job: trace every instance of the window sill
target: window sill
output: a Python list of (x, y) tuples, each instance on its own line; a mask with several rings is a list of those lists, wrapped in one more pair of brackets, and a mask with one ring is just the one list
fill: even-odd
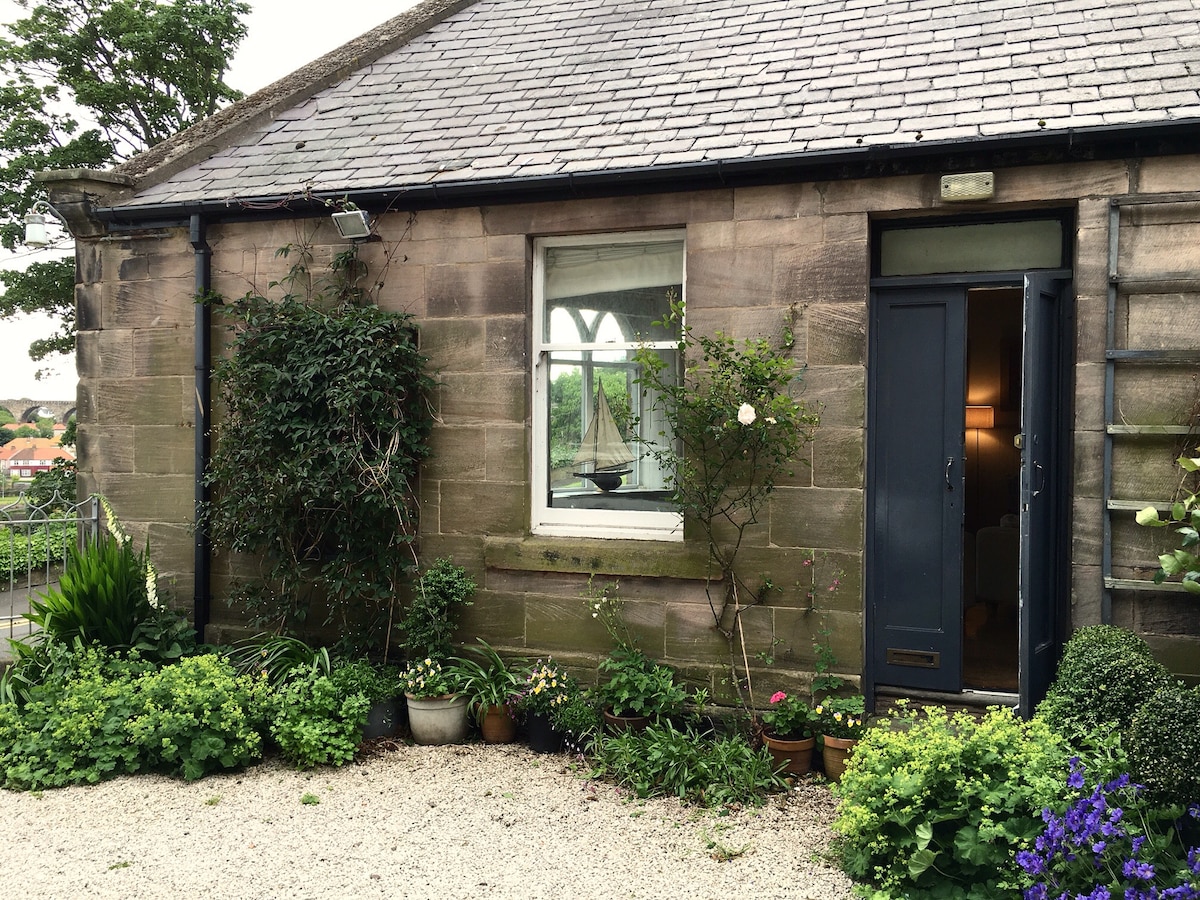
[(707, 554), (695, 543), (680, 543), (676, 541), (614, 540), (536, 535), (524, 538), (486, 538), (483, 557), (487, 567), (508, 570), (656, 577), (704, 580), (708, 569)]

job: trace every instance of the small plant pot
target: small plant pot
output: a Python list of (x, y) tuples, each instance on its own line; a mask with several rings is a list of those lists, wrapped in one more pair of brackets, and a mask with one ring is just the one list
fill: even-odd
[(467, 706), (468, 698), (464, 695), (447, 695), (440, 697), (418, 699), (406, 693), (410, 729), (414, 742), (421, 745), (437, 745), (459, 743), (465, 739), (468, 729)]
[(846, 768), (847, 762), (855, 746), (859, 742), (855, 739), (846, 739), (827, 736), (822, 736), (822, 758), (826, 776), (832, 781), (839, 782)]
[(502, 704), (489, 707), (479, 724), (482, 737), (485, 743), (510, 743), (515, 739), (516, 731), (516, 723), (509, 712), (507, 706)]
[(363, 740), (369, 740), (384, 737), (392, 737), (397, 733), (402, 722), (402, 705), (398, 697), (375, 701), (369, 709), (367, 721), (363, 729)]
[(526, 718), (526, 730), (528, 742), (531, 750), (541, 753), (556, 753), (561, 752), (565, 739), (564, 733), (553, 728), (549, 716), (543, 713), (529, 713)]
[(650, 716), (619, 716), (613, 713), (610, 708), (605, 708), (602, 712), (605, 728), (610, 734), (618, 734), (628, 731), (644, 731), (650, 723)]
[(763, 740), (776, 764), (777, 769), (781, 767), (783, 773), (796, 776), (805, 775), (811, 770), (812, 757), (815, 744), (815, 737), (796, 740), (781, 739), (769, 733), (764, 733)]

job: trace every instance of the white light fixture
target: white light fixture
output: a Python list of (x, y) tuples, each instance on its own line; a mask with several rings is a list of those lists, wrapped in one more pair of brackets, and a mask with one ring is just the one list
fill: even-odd
[(332, 219), (338, 230), (341, 237), (345, 239), (364, 239), (370, 236), (371, 232), (369, 214), (364, 210), (356, 210), (335, 211), (332, 215)]
[(940, 185), (940, 196), (943, 201), (952, 202), (973, 201), (993, 199), (995, 190), (995, 181), (993, 172), (977, 172), (948, 175), (942, 175)]
[(36, 249), (41, 249), (49, 246), (50, 242), (47, 229), (47, 219), (45, 213), (48, 213), (66, 228), (66, 220), (49, 203), (43, 200), (38, 200), (24, 217), (25, 233), (24, 242), (26, 246)]

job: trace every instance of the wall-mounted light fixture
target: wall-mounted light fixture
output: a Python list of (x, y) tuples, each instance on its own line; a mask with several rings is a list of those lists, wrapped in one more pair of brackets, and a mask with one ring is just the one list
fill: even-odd
[(49, 246), (50, 242), (47, 230), (47, 223), (46, 214), (50, 215), (66, 228), (67, 224), (63, 216), (47, 202), (43, 200), (38, 200), (24, 217), (25, 233), (24, 242), (26, 246), (36, 249), (41, 249)]
[(965, 409), (965, 429), (990, 429), (995, 427), (995, 410), (994, 406), (968, 405)]
[(332, 213), (332, 219), (337, 228), (340, 235), (343, 239), (361, 240), (371, 236), (371, 228), (369, 214), (364, 210), (355, 209), (336, 212)]

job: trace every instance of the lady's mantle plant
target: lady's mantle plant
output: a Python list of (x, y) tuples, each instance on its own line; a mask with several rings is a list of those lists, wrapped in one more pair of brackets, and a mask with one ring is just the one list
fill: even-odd
[(638, 382), (671, 427), (674, 440), (643, 441), (646, 452), (655, 459), (669, 479), (674, 501), (686, 519), (699, 526), (708, 548), (710, 564), (721, 576), (721, 592), (714, 596), (709, 579), (709, 602), (715, 623), (729, 641), (733, 679), (740, 692), (743, 683), (734, 661), (740, 656), (747, 689), (746, 705), (753, 709), (753, 694), (749, 680), (749, 662), (740, 620), (742, 612), (762, 600), (737, 571), (737, 557), (747, 529), (758, 522), (777, 483), (790, 474), (818, 422), (818, 416), (792, 394), (800, 377), (790, 355), (792, 328), (785, 328), (783, 346), (778, 348), (763, 339), (748, 339), (740, 344), (726, 334), (697, 335), (683, 321), (684, 303), (672, 297), (666, 326), (683, 334), (678, 346), (683, 362), (682, 378), (659, 354), (644, 346), (635, 354), (642, 371)]
[(390, 632), (398, 579), (415, 565), (412, 543), (416, 533), (415, 482), (419, 464), (428, 454), (432, 417), (428, 396), (432, 386), (410, 317), (371, 306), (356, 285), (364, 267), (351, 251), (337, 258), (329, 288), (312, 290), (304, 252), (287, 277), (270, 285), (283, 295), (270, 298), (254, 291), (218, 307), (233, 332), (230, 354), (214, 368), (223, 406), (207, 480), (215, 495), (202, 520), (216, 546), (262, 559), (263, 577), (245, 599), (254, 606), (259, 622), (280, 631), (302, 628), (311, 606), (327, 603), (326, 620), (340, 618), (341, 631), (368, 635), (360, 644), (376, 642), (384, 629)]
[[(1151, 806), (1142, 801), (1140, 786), (1133, 784), (1126, 773), (1085, 793), (1085, 771), (1078, 758), (1072, 758), (1068, 786), (1077, 796), (1060, 817), (1049, 808), (1043, 810), (1044, 831), (1036, 838), (1034, 849), (1017, 852), (1016, 861), (1022, 870), (1036, 880), (1023, 893), (1025, 900), (1054, 900), (1076, 898), (1091, 900), (1167, 900), (1195, 900), (1200, 897), (1200, 847), (1183, 848), (1174, 822), (1179, 811)], [(1187, 815), (1200, 820), (1200, 806), (1192, 806)]]

